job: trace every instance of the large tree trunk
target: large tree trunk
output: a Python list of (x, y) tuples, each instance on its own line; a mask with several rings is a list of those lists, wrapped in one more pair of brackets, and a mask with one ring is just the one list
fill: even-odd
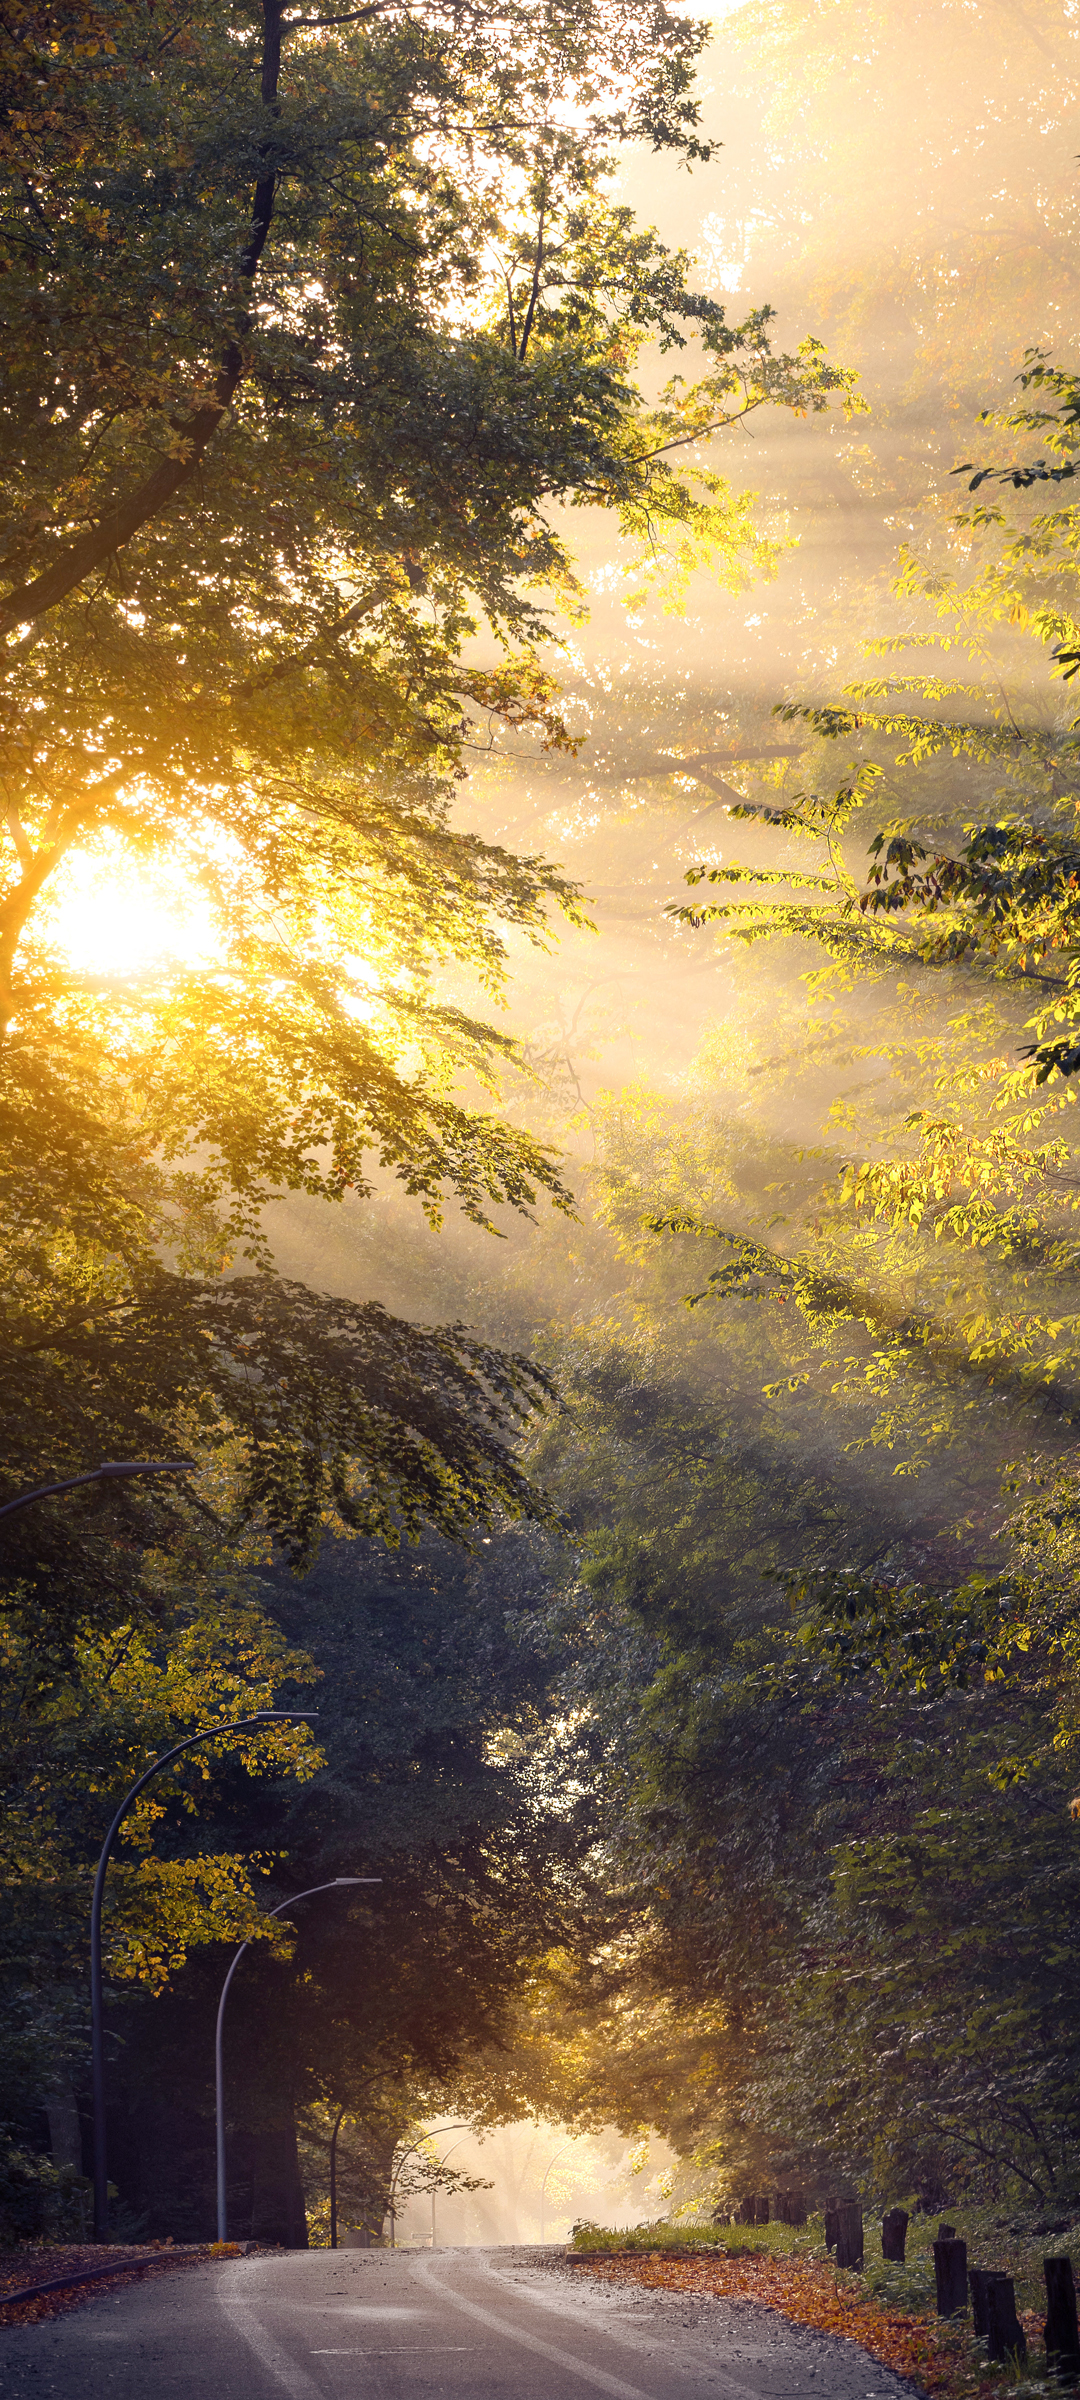
[(308, 2234), (298, 2155), (295, 2122), (291, 2117), (289, 2123), (250, 2135), (254, 2164), (254, 2182), (250, 2233), (253, 2240), (280, 2245), (288, 2249), (307, 2249)]

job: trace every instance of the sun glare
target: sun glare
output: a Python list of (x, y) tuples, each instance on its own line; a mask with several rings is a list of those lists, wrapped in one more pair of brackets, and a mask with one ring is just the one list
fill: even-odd
[(167, 962), (190, 966), (205, 964), (220, 953), (220, 935), (208, 901), (188, 885), (169, 884), (164, 878), (120, 860), (96, 855), (72, 860), (58, 879), (48, 934), (72, 967), (82, 973), (131, 977)]

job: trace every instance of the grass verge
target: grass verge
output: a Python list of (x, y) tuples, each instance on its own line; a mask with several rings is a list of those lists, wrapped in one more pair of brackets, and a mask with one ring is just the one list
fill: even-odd
[(841, 2273), (825, 2249), (822, 2217), (811, 2218), (806, 2226), (719, 2227), (710, 2220), (637, 2227), (631, 2233), (584, 2225), (575, 2234), (573, 2247), (605, 2282), (626, 2280), (678, 2293), (751, 2299), (817, 2330), (853, 2339), (880, 2363), (911, 2381), (934, 2400), (967, 2400), (1059, 2394), (1061, 2386), (1049, 2376), (1041, 2338), (1046, 2295), (1041, 2263), (1046, 2256), (1068, 2253), (1080, 2267), (1080, 2224), (1004, 2217), (998, 2212), (957, 2208), (947, 2211), (947, 2220), (968, 2243), (969, 2264), (1000, 2268), (1012, 2275), (1030, 2352), (1026, 2367), (991, 2365), (965, 2318), (943, 2321), (936, 2317), (932, 2246), (939, 2220), (915, 2217), (909, 2229), (906, 2263), (900, 2268), (881, 2259), (880, 2227), (868, 2221), (863, 2272)]

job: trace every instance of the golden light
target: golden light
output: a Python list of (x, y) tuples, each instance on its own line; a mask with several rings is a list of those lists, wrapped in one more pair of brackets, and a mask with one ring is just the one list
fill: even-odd
[(189, 884), (131, 859), (119, 850), (73, 856), (56, 877), (48, 923), (48, 937), (79, 974), (132, 977), (167, 962), (196, 967), (221, 955), (221, 932), (208, 899)]

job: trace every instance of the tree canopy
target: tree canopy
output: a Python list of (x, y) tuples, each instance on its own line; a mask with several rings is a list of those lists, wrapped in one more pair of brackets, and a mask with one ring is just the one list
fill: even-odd
[[(1077, 37), (1040, 3), (991, 11), (1010, 47), (972, 90), (982, 30), (962, 7), (733, 10), (719, 38), (759, 111), (729, 177), (723, 105), (694, 96), (707, 28), (650, 0), (374, 0), (356, 9), (14, 0), (0, 16), (0, 433), (8, 472), (0, 563), (7, 859), (0, 911), (3, 1439), (0, 1498), (111, 1455), (192, 1459), (183, 1487), (104, 1483), (2, 1521), (9, 1790), (0, 1825), (10, 1905), (0, 1943), (0, 2036), (10, 2092), (0, 2217), (77, 2231), (79, 2175), (39, 2167), (45, 2114), (83, 2098), (85, 1908), (96, 1842), (128, 1780), (169, 1739), (257, 1702), (315, 1706), (318, 1726), (213, 1746), (134, 1815), (116, 1861), (107, 1926), (117, 2180), (160, 2231), (202, 2232), (210, 2202), (210, 2032), (228, 1944), (258, 1934), (237, 1993), (230, 2072), (232, 2206), (267, 2238), (323, 2238), (333, 2127), (349, 2204), (377, 2239), (398, 2162), (434, 2114), (662, 2129), (680, 2154), (678, 2195), (710, 2208), (775, 2175), (882, 2199), (1080, 2194), (1075, 2017), (1077, 1178), (1077, 385), (1068, 241), (1076, 201), (1056, 152), (1031, 190), (1031, 126), (1064, 131)], [(139, 964), (71, 954), (71, 904), (114, 892), (173, 909), (176, 941)], [(635, 215), (616, 177), (653, 161), (705, 173), (717, 210), (682, 248)], [(302, 1882), (379, 1875), (383, 1890), (273, 1931), (266, 1912)], [(639, 982), (612, 1090), (588, 1054), (611, 987)], [(774, 577), (773, 664), (738, 638), (738, 592)], [(558, 981), (553, 942), (584, 943), (594, 910), (606, 930), (579, 1000)], [(738, 286), (773, 246), (783, 318)]]
[[(699, 565), (737, 582), (773, 557), (748, 501), (717, 473), (712, 437), (765, 407), (816, 412), (855, 395), (816, 339), (777, 354), (765, 306), (731, 326), (690, 265), (611, 196), (612, 158), (629, 143), (701, 164), (712, 154), (692, 86), (705, 28), (659, 5), (368, 6), (342, 12), (15, 3), (0, 19), (0, 317), (3, 321), (0, 672), (7, 861), (0, 903), (0, 1168), (4, 1198), (4, 1496), (118, 1456), (190, 1456), (198, 1472), (182, 1489), (106, 1483), (5, 1519), (3, 1584), (18, 1778), (7, 1820), (16, 1927), (6, 1959), (14, 2135), (30, 2139), (38, 2097), (81, 2067), (72, 2003), (95, 1838), (137, 1764), (176, 1733), (319, 1676), (326, 1627), (299, 1648), (256, 1574), (267, 1558), (309, 1572), (327, 1526), (343, 1540), (478, 1542), (553, 1513), (522, 1459), (522, 1426), (554, 1397), (544, 1366), (455, 1322), (432, 1330), (364, 1295), (329, 1295), (278, 1271), (266, 1209), (276, 1194), (350, 1205), (395, 1185), (437, 1227), (446, 1211), (483, 1229), (571, 1196), (556, 1151), (501, 1101), (524, 1054), (492, 1017), (516, 946), (549, 942), (552, 915), (585, 922), (573, 879), (462, 824), (462, 785), (507, 729), (571, 753), (543, 643), (583, 605), (564, 512), (607, 509), (624, 530), (631, 587), (657, 582), (675, 605)], [(440, 2038), (411, 2056), (399, 1991), (385, 2028), (390, 2083), (448, 2074), (465, 2035), (492, 2040), (525, 1952), (566, 1932), (541, 1887), (570, 1838), (553, 1755), (518, 1716), (547, 1708), (522, 1640), (491, 1632), (492, 1673), (471, 1698), (446, 1662), (430, 1740), (388, 1714), (381, 1732), (425, 1785), (428, 1833), (412, 1841), (416, 1978), (441, 1993)], [(114, 1879), (107, 1943), (113, 1986), (198, 1992), (215, 1943), (256, 1927), (265, 1879), (319, 1851), (364, 1743), (329, 1731), (321, 1752), (301, 1737), (250, 1744), (240, 1770), (330, 1776), (327, 1826), (282, 1820), (271, 1860), (265, 1782), (253, 1815), (227, 1754), (208, 1753), (198, 1844), (177, 1784), (140, 1814)], [(342, 1957), (319, 1986), (274, 1960), (297, 2004), (287, 2110), (356, 2099), (382, 2035), (341, 2018)], [(72, 963), (63, 929), (70, 896), (114, 887), (163, 895), (180, 938), (142, 967)], [(461, 1573), (433, 1579), (445, 1651), (472, 1620)], [(650, 399), (634, 371), (645, 346), (694, 359)], [(340, 2089), (304, 2085), (303, 2045), (341, 2048)], [(4, 2206), (33, 2209), (17, 2160)], [(446, 1980), (450, 1918), (461, 1972)], [(50, 1932), (49, 1882), (65, 1895)]]

